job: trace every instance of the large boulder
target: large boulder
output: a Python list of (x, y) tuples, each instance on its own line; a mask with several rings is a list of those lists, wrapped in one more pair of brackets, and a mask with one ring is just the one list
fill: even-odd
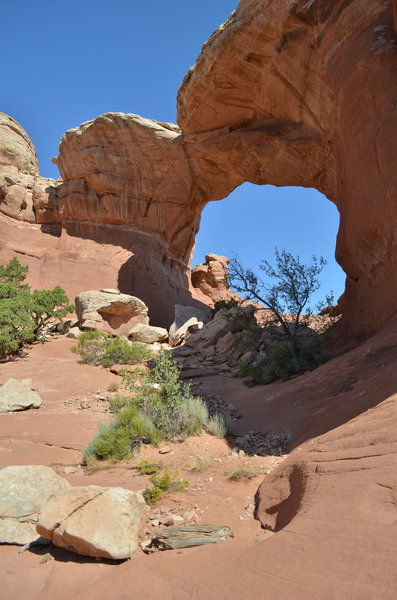
[(147, 325), (149, 322), (147, 306), (139, 298), (121, 293), (117, 290), (109, 289), (100, 289), (99, 291), (93, 290), (80, 293), (75, 299), (76, 313), (81, 325), (81, 329), (93, 329), (118, 335), (128, 335), (133, 327), (139, 323)]
[(168, 332), (165, 328), (152, 326), (142, 323), (138, 323), (129, 331), (129, 336), (136, 336), (143, 342), (148, 343), (165, 342), (168, 338)]
[(52, 468), (45, 466), (10, 466), (0, 470), (0, 543), (24, 545), (33, 541), (39, 537), (36, 530), (36, 521), (41, 508), (55, 495), (68, 489), (70, 485), (67, 480), (57, 475)]
[(209, 320), (209, 311), (206, 311), (193, 306), (187, 306), (176, 304), (175, 307), (175, 312), (174, 321), (169, 330), (170, 344), (175, 346), (182, 342), (189, 334), (202, 328), (203, 324)]
[(136, 551), (138, 542), (138, 533), (142, 519), (147, 506), (141, 494), (120, 488), (110, 488), (94, 486), (72, 488), (58, 495), (46, 504), (41, 511), (37, 524), (37, 532), (43, 537), (50, 540), (57, 546), (87, 556), (115, 559), (127, 559)]
[(9, 378), (7, 382), (2, 386), (0, 388), (0, 412), (12, 412), (24, 410), (31, 408), (37, 408), (41, 405), (42, 401), (38, 393), (30, 388), (30, 380), (17, 380), (13, 378)]

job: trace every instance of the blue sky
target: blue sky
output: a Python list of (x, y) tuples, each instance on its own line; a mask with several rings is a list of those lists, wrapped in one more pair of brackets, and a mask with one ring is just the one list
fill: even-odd
[[(41, 175), (56, 178), (60, 175), (50, 159), (58, 153), (59, 141), (65, 131), (104, 112), (117, 111), (134, 113), (161, 121), (176, 122), (176, 95), (180, 83), (214, 29), (225, 20), (237, 4), (237, 0), (202, 0), (190, 3), (185, 0), (158, 1), (114, 0), (110, 3), (102, 0), (69, 0), (66, 4), (49, 0), (22, 0), (18, 2), (4, 2), (2, 8), (2, 33), (0, 110), (14, 117), (26, 130), (36, 147)], [(323, 255), (329, 263), (323, 273), (323, 295), (331, 288), (337, 297), (344, 289), (344, 274), (333, 258), (339, 217), (335, 206), (316, 191), (244, 184), (223, 201), (210, 203), (204, 210), (193, 263), (201, 262), (207, 252), (226, 254), (235, 250), (246, 266), (257, 267), (261, 258), (272, 258), (274, 246), (285, 247), (307, 261), (312, 254)]]

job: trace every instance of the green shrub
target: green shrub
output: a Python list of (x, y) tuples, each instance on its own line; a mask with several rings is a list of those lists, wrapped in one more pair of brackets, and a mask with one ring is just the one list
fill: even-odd
[(108, 398), (109, 408), (110, 412), (115, 413), (119, 412), (121, 409), (128, 405), (129, 401), (130, 401), (128, 397), (120, 395), (121, 394), (114, 394), (114, 395)]
[(162, 466), (162, 461), (158, 462), (147, 460), (143, 460), (138, 464), (137, 469), (140, 475), (152, 475), (159, 472), (161, 470)]
[[(220, 415), (209, 420), (207, 407), (201, 399), (192, 397), (190, 393), (190, 386), (180, 381), (178, 367), (170, 355), (163, 353), (152, 358), (150, 369), (142, 375), (138, 383), (131, 373), (124, 374), (124, 384), (131, 394), (128, 400), (118, 394), (109, 399), (110, 410), (115, 413), (110, 424), (100, 425), (98, 434), (84, 450), (84, 460), (93, 454), (102, 459), (120, 460), (130, 457), (144, 443), (156, 444), (162, 439), (182, 438), (200, 433), (204, 428), (221, 438), (230, 428), (228, 417)], [(94, 341), (100, 339), (95, 333)]]
[(152, 488), (147, 487), (143, 493), (144, 498), (147, 504), (151, 506), (155, 504), (161, 496), (167, 492), (183, 492), (187, 490), (190, 484), (187, 480), (179, 478), (179, 471), (173, 471), (170, 467), (166, 466), (162, 475), (157, 472), (152, 474), (149, 479), (153, 486)]
[(232, 298), (228, 300), (218, 300), (214, 303), (214, 307), (211, 311), (211, 317), (213, 318), (217, 312), (218, 312), (223, 309), (227, 309), (227, 310), (238, 307), (239, 303), (234, 299)]
[(23, 283), (27, 275), (28, 267), (23, 267), (16, 258), (12, 258), (6, 266), (0, 266), (0, 356), (5, 356), (17, 352), (26, 344), (35, 340), (43, 326), (52, 318), (61, 318), (73, 310), (75, 306), (68, 304), (69, 301), (64, 291), (59, 285), (52, 290), (36, 290), (32, 292), (27, 284)]
[(94, 330), (89, 330), (80, 334), (78, 338), (78, 345), (71, 348), (71, 351), (79, 354), (83, 363), (89, 363), (102, 366), (107, 368), (114, 364), (133, 364), (138, 363), (149, 358), (150, 354), (146, 344), (136, 341), (129, 343), (127, 339), (123, 337), (117, 337)]
[(206, 428), (207, 432), (214, 436), (219, 438), (223, 438), (231, 432), (232, 428), (232, 420), (230, 415), (222, 413), (216, 413), (207, 421)]

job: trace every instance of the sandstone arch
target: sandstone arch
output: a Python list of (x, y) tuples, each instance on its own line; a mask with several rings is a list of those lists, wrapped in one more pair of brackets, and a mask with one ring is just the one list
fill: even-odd
[(397, 287), (396, 252), (396, 201), (397, 175), (394, 164), (396, 122), (397, 62), (392, 3), (384, 0), (291, 0), (241, 0), (227, 22), (218, 28), (204, 46), (195, 65), (186, 76), (178, 95), (178, 126), (111, 112), (65, 133), (57, 162), (64, 182), (59, 186), (59, 211), (63, 232), (52, 254), (60, 263), (72, 255), (78, 270), (81, 259), (90, 255), (91, 266), (84, 274), (74, 273), (75, 285), (97, 278), (105, 285), (114, 288), (116, 274), (134, 289), (129, 289), (157, 311), (151, 322), (164, 325), (170, 322), (174, 301), (193, 302), (195, 293), (189, 286), (189, 268), (201, 211), (207, 202), (223, 198), (243, 182), (315, 187), (337, 205), (341, 216), (335, 256), (347, 275), (343, 322), (345, 333), (351, 338), (367, 337), (382, 327), (394, 314)]

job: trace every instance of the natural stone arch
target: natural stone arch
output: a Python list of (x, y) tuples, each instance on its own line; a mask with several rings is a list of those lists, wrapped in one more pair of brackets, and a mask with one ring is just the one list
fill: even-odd
[[(58, 163), (63, 181), (59, 188), (59, 211), (45, 197), (46, 213), (61, 221), (62, 236), (52, 243), (51, 252), (43, 255), (47, 265), (51, 262), (55, 278), (58, 263), (77, 265), (87, 256), (86, 268), (72, 272), (75, 292), (90, 287), (128, 286), (121, 290), (136, 294), (147, 303), (153, 324), (166, 325), (172, 321), (174, 303), (191, 304), (202, 300), (190, 286), (190, 263), (203, 207), (210, 201), (222, 199), (241, 183), (306, 186), (316, 188), (337, 205), (341, 216), (335, 256), (347, 275), (343, 320), (344, 331), (350, 338), (365, 337), (380, 329), (394, 314), (397, 289), (397, 174), (394, 157), (396, 136), (397, 54), (391, 2), (380, 0), (292, 0), (241, 0), (235, 12), (210, 38), (182, 84), (178, 97), (178, 126), (111, 112), (66, 133), (61, 142)], [(1, 187), (2, 196), (10, 194), (6, 184)]]

